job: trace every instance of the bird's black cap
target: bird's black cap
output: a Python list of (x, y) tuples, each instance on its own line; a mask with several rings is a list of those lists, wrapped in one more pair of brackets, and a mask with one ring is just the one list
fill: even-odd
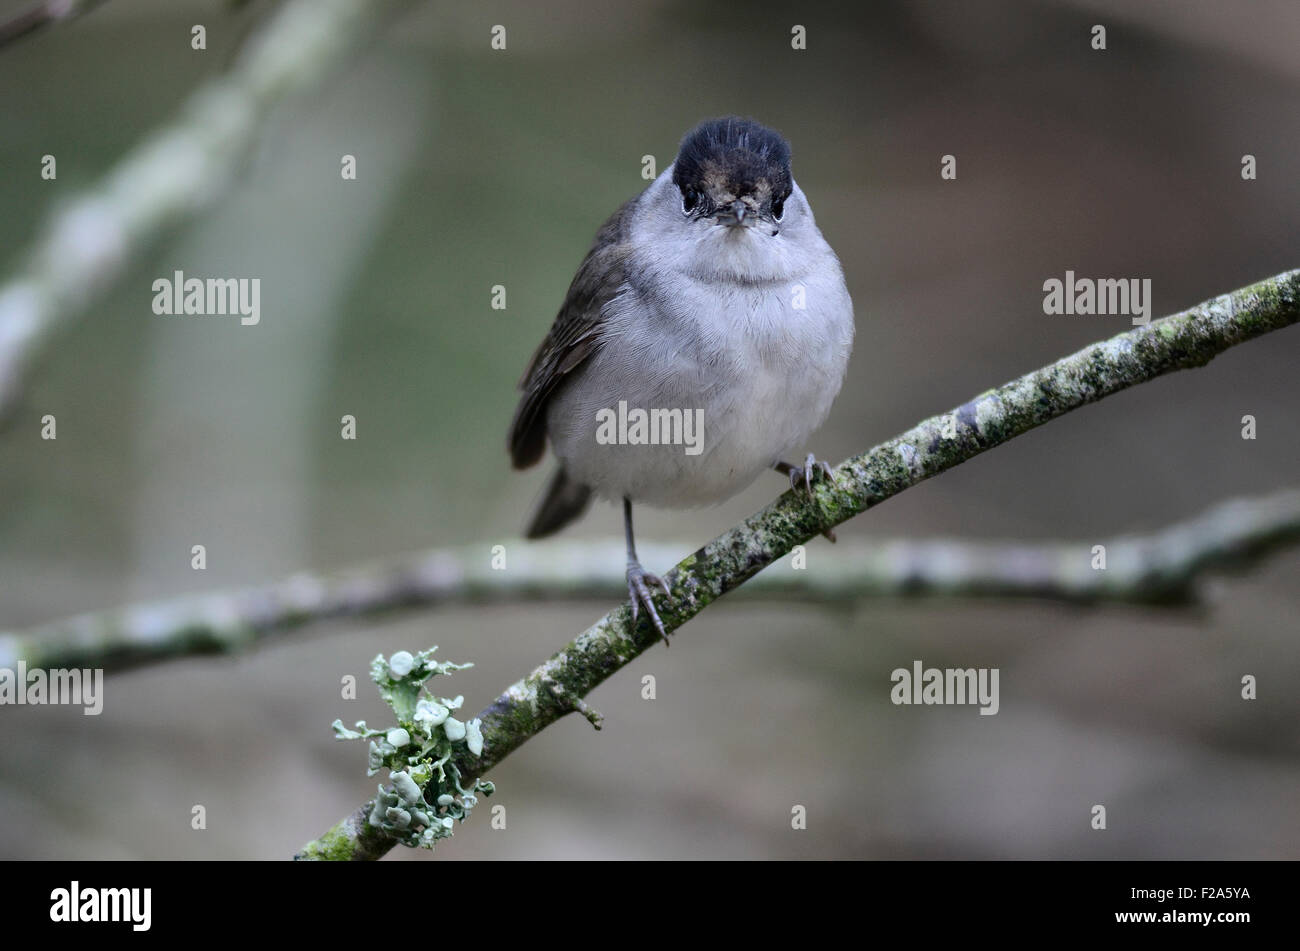
[(704, 121), (683, 138), (675, 164), (673, 181), (685, 195), (689, 191), (700, 196), (716, 196), (727, 192), (736, 197), (751, 194), (780, 203), (791, 193), (790, 147), (781, 135), (753, 120), (732, 116)]

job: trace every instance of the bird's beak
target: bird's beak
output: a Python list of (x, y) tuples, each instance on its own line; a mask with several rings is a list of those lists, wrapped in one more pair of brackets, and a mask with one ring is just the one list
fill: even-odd
[(749, 209), (742, 200), (735, 200), (726, 208), (719, 211), (716, 216), (719, 223), (732, 227), (749, 227), (753, 221), (753, 217)]

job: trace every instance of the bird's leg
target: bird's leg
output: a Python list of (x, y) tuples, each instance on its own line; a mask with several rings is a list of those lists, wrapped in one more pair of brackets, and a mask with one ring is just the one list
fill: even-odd
[(635, 548), (632, 519), (632, 505), (630, 499), (624, 497), (624, 515), (627, 550), (627, 568), (626, 575), (631, 605), (633, 627), (637, 623), (640, 607), (644, 607), (655, 628), (668, 645), (668, 636), (654, 606), (650, 590), (651, 586), (658, 586), (666, 595), (670, 593), (668, 586), (660, 577), (644, 570), (639, 562)]
[[(789, 476), (792, 489), (799, 490), (801, 487), (808, 497), (812, 498), (812, 484), (819, 478), (832, 478), (832, 469), (826, 462), (817, 460), (813, 454), (809, 453), (802, 468), (779, 460), (773, 467), (776, 471)], [(822, 531), (823, 536), (833, 543), (837, 540), (833, 528)]]

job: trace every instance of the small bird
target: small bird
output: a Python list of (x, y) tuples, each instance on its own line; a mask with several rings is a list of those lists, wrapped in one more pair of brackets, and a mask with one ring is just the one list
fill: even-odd
[(548, 536), (582, 515), (594, 495), (623, 504), (627, 552), (626, 575), (634, 625), (642, 607), (661, 636), (667, 638), (649, 588), (668, 586), (641, 566), (636, 553), (632, 522), (633, 502), (680, 509), (719, 503), (743, 489), (769, 468), (789, 476), (791, 486), (811, 493), (813, 481), (831, 470), (808, 453), (802, 467), (785, 461), (825, 419), (843, 380), (854, 337), (853, 307), (838, 259), (817, 228), (808, 201), (791, 175), (790, 147), (780, 134), (752, 120), (733, 116), (705, 121), (683, 138), (675, 161), (640, 194), (626, 202), (600, 229), (568, 290), (558, 315), (520, 382), (521, 395), (507, 441), (515, 469), (529, 468), (543, 458), (548, 438), (559, 465), (526, 531), (528, 539)]

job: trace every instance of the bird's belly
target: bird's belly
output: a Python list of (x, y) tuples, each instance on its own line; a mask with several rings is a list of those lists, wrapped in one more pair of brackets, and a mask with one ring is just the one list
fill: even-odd
[(753, 290), (747, 298), (730, 302), (726, 321), (714, 321), (700, 333), (679, 321), (666, 331), (641, 315), (601, 348), (553, 400), (548, 419), (553, 448), (569, 474), (607, 499), (627, 498), (659, 507), (686, 508), (719, 503), (740, 491), (780, 460), (798, 462), (807, 437), (825, 418), (842, 380), (852, 336), (851, 304), (834, 313), (787, 313), (778, 299)]

